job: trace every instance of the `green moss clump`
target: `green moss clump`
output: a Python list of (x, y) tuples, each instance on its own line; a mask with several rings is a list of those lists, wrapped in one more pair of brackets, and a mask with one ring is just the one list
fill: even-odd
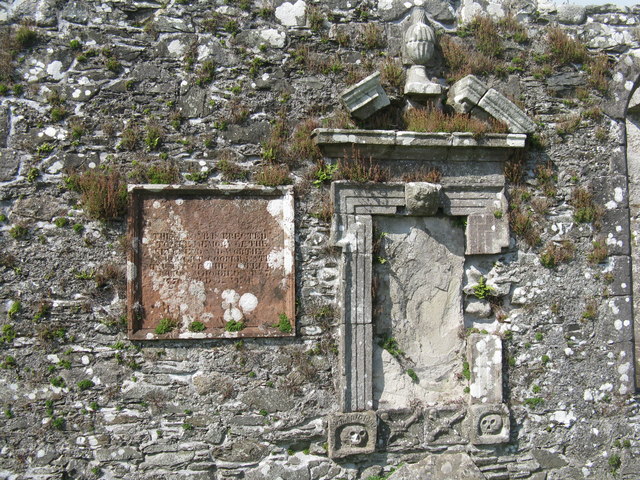
[(284, 333), (291, 333), (292, 331), (292, 326), (290, 320), (286, 314), (282, 313), (279, 316), (279, 321), (276, 325), (279, 330)]
[(200, 332), (205, 331), (206, 327), (204, 323), (199, 321), (194, 321), (188, 326), (189, 331), (194, 332)]
[(159, 323), (156, 327), (154, 331), (157, 335), (161, 335), (169, 333), (175, 329), (177, 325), (175, 320), (166, 317), (161, 319)]
[(243, 330), (245, 327), (245, 323), (242, 321), (239, 321), (231, 320), (227, 322), (225, 326), (225, 330), (229, 332), (237, 332)]

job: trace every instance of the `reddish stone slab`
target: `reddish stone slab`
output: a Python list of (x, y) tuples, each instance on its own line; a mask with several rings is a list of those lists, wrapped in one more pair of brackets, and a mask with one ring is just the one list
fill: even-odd
[(206, 188), (145, 185), (135, 185), (130, 187), (128, 290), (129, 337), (136, 340), (290, 336), (295, 334), (295, 298), (293, 194), (291, 188), (231, 187)]

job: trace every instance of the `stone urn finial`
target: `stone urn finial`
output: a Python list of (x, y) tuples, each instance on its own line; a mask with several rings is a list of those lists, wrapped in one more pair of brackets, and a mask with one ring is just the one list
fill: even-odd
[(432, 82), (427, 78), (426, 71), (424, 66), (433, 56), (435, 48), (435, 32), (433, 28), (428, 25), (425, 10), (421, 7), (414, 7), (411, 24), (404, 33), (405, 52), (408, 62), (411, 66), (407, 74), (404, 93), (416, 96), (427, 96), (440, 95), (442, 90), (440, 85)]

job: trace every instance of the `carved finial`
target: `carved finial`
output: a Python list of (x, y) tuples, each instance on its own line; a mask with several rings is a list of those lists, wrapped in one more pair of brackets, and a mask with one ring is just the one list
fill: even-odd
[(406, 51), (408, 59), (414, 64), (419, 65), (423, 65), (427, 63), (433, 55), (435, 47), (435, 32), (428, 24), (425, 10), (421, 7), (414, 7), (412, 14), (412, 23), (406, 31), (404, 37)]
[(404, 39), (406, 59), (411, 66), (407, 74), (404, 93), (407, 94), (420, 97), (432, 97), (440, 94), (442, 90), (439, 85), (430, 81), (427, 77), (424, 65), (432, 58), (435, 50), (435, 31), (427, 22), (426, 11), (421, 7), (414, 7), (411, 18), (412, 22), (405, 32)]

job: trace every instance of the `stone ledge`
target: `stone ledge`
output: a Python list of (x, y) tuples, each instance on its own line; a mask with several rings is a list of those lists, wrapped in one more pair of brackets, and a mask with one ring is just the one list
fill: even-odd
[[(527, 136), (523, 134), (505, 134), (493, 133), (477, 136), (469, 132), (430, 132), (426, 133), (405, 131), (386, 130), (332, 129), (319, 128), (312, 132), (312, 137), (324, 155), (330, 158), (341, 158), (352, 146), (356, 146), (363, 155), (376, 159), (393, 160), (429, 160), (438, 159), (442, 162), (442, 154), (447, 155), (447, 161), (470, 160), (467, 156), (457, 157), (449, 154), (458, 150), (462, 151), (470, 149), (494, 149), (498, 150), (524, 148)], [(495, 152), (490, 156), (483, 155), (479, 152), (475, 152), (474, 161), (495, 161)]]

